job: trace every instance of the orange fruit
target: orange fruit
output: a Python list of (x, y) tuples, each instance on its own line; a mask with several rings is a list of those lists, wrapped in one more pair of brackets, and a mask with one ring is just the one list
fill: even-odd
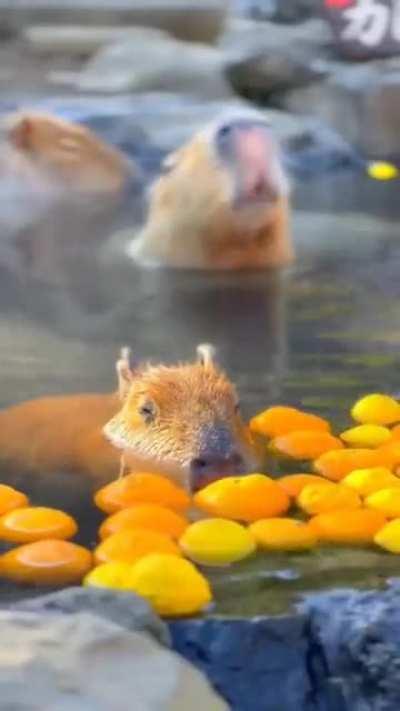
[(24, 507), (29, 505), (29, 501), (26, 495), (10, 486), (4, 484), (0, 484), (0, 515), (8, 512), (20, 507)]
[(77, 531), (77, 524), (71, 516), (62, 511), (56, 509), (44, 507), (24, 507), (9, 512), (0, 517), (0, 540), (18, 543), (24, 543), (51, 538), (52, 539), (67, 539), (73, 537)]
[(297, 474), (287, 475), (275, 480), (286, 492), (290, 497), (295, 498), (299, 495), (303, 488), (309, 484), (330, 484), (331, 482), (320, 476), (314, 474), (302, 473)]
[(331, 427), (328, 422), (318, 416), (304, 412), (295, 408), (283, 406), (275, 406), (267, 409), (251, 419), (249, 425), (251, 431), (269, 438), (273, 438), (281, 436), (293, 431), (304, 430), (322, 431), (329, 432)]
[(180, 539), (179, 544), (186, 555), (196, 562), (205, 565), (227, 565), (243, 559), (254, 552), (255, 546), (252, 538), (248, 530), (237, 522), (220, 518), (213, 518), (200, 520), (190, 525)]
[(259, 548), (271, 551), (287, 551), (308, 550), (314, 548), (317, 543), (317, 537), (314, 531), (308, 524), (295, 519), (285, 518), (271, 518), (269, 519), (262, 519), (250, 525), (249, 530)]
[(297, 430), (273, 439), (270, 445), (271, 450), (276, 453), (282, 455), (295, 459), (316, 459), (325, 452), (342, 448), (343, 444), (341, 440), (326, 432), (321, 432), (309, 430)]
[(315, 532), (319, 540), (328, 543), (338, 544), (359, 545), (367, 544), (371, 542), (378, 531), (383, 527), (386, 522), (385, 516), (381, 512), (364, 509), (358, 509), (354, 510), (339, 510), (320, 514), (310, 519), (309, 524)]
[(92, 555), (86, 548), (67, 541), (55, 539), (49, 539), (26, 544), (13, 549), (4, 554), (0, 558), (0, 576), (18, 583), (49, 586), (58, 585), (68, 585), (80, 582), (83, 577), (92, 567)]
[(380, 448), (376, 449), (363, 449), (348, 449), (334, 450), (326, 452), (317, 459), (314, 463), (314, 468), (317, 473), (334, 481), (339, 481), (353, 470), (382, 466), (393, 469), (393, 453), (382, 451)]
[(302, 510), (311, 515), (337, 510), (354, 509), (361, 507), (361, 500), (357, 492), (341, 484), (331, 484), (329, 485), (325, 484), (311, 484), (304, 487), (297, 499), (297, 503)]
[(130, 529), (122, 530), (109, 536), (98, 545), (94, 551), (94, 556), (96, 564), (111, 562), (120, 562), (133, 563), (141, 557), (150, 553), (157, 552), (180, 556), (181, 554), (180, 550), (170, 537), (164, 534), (146, 529), (136, 529)]
[(134, 564), (128, 580), (129, 589), (146, 599), (157, 613), (162, 616), (175, 617), (193, 615), (202, 611), (212, 601), (212, 594), (208, 581), (195, 567), (190, 561), (170, 555), (162, 554), (152, 554), (144, 557)]
[(274, 480), (267, 476), (260, 474), (252, 474), (247, 476), (237, 477), (227, 477), (214, 482), (197, 492), (194, 498), (195, 505), (203, 511), (213, 516), (250, 522), (262, 518), (280, 515), (288, 510), (290, 503), (288, 495)]
[(190, 503), (189, 497), (184, 490), (180, 488), (167, 478), (156, 474), (148, 473), (131, 473), (105, 486), (96, 493), (94, 499), (96, 505), (103, 511), (109, 514), (139, 503), (147, 503), (158, 504), (179, 511), (187, 509)]
[(99, 530), (99, 535), (102, 540), (115, 533), (124, 530), (135, 528), (148, 529), (165, 534), (177, 539), (182, 535), (189, 523), (185, 518), (174, 511), (155, 504), (138, 504), (138, 505), (123, 509), (108, 517), (102, 524)]

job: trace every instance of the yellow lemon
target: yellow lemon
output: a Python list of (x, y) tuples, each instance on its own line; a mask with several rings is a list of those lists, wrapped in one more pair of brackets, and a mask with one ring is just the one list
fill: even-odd
[(198, 521), (189, 526), (185, 531), (179, 541), (181, 547), (185, 554), (197, 563), (214, 566), (231, 564), (248, 556), (255, 551), (255, 544), (248, 530), (236, 522), (220, 518), (212, 518)]
[(389, 518), (395, 518), (400, 517), (400, 488), (394, 488), (392, 487), (379, 490), (369, 496), (365, 500), (365, 505), (369, 508), (380, 511)]
[(343, 484), (355, 490), (361, 497), (366, 497), (382, 489), (400, 486), (400, 478), (396, 477), (387, 467), (374, 467), (370, 468), (358, 469), (353, 471), (342, 480)]
[(333, 484), (329, 485), (325, 484), (312, 484), (305, 486), (297, 498), (297, 502), (301, 509), (310, 514), (317, 514), (335, 510), (352, 509), (358, 509), (362, 504), (357, 492), (341, 484)]
[(343, 432), (340, 436), (343, 441), (350, 446), (364, 448), (372, 448), (381, 446), (390, 440), (392, 435), (389, 429), (381, 425), (367, 424), (354, 427)]
[(390, 163), (382, 161), (373, 161), (368, 164), (367, 171), (368, 175), (373, 179), (382, 181), (389, 180), (396, 178), (400, 174), (396, 166)]
[(287, 551), (308, 550), (314, 548), (317, 543), (317, 535), (308, 524), (294, 519), (284, 518), (272, 518), (270, 519), (262, 519), (250, 525), (249, 530), (257, 544), (261, 549), (273, 551)]
[(378, 531), (374, 538), (374, 542), (381, 547), (392, 553), (400, 553), (400, 518), (396, 518), (385, 525)]
[(87, 586), (102, 587), (120, 590), (129, 590), (129, 577), (132, 567), (130, 564), (121, 562), (109, 562), (96, 567), (86, 575), (83, 581), (83, 585)]
[(400, 405), (396, 400), (389, 396), (384, 394), (374, 393), (376, 394), (370, 394), (358, 400), (354, 405), (351, 411), (351, 414), (354, 420), (362, 424), (390, 425), (400, 420)]
[(157, 613), (163, 616), (171, 617), (191, 615), (200, 612), (206, 608), (213, 598), (208, 581), (195, 567), (190, 561), (167, 554), (151, 554), (139, 560), (132, 568), (129, 578), (129, 588), (146, 599)]

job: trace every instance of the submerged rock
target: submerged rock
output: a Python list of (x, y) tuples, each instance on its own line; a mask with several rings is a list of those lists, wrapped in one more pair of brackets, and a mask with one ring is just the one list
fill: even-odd
[(16, 611), (11, 612), (1, 611), (0, 616), (1, 638), (0, 678), (1, 708), (5, 710), (32, 711), (88, 711), (92, 709), (99, 711), (195, 711), (222, 711), (228, 707), (212, 690), (200, 673), (171, 651), (163, 648), (146, 635), (124, 630), (119, 626), (86, 612), (80, 612), (72, 616)]

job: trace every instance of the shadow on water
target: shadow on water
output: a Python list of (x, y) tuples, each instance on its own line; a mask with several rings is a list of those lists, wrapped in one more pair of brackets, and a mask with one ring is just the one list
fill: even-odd
[[(66, 213), (54, 216), (51, 230), (43, 233), (38, 259), (19, 263), (18, 270), (3, 262), (0, 271), (1, 406), (48, 394), (111, 390), (114, 386), (114, 359), (121, 345), (130, 344), (136, 356), (171, 362), (192, 357), (198, 341), (211, 341), (219, 348), (220, 360), (238, 385), (246, 416), (277, 401), (306, 407), (331, 419), (338, 428), (347, 424), (349, 405), (357, 395), (378, 389), (389, 392), (399, 391), (398, 354), (400, 339), (399, 233), (393, 218), (398, 214), (398, 202), (391, 186), (377, 188), (388, 207), (384, 220), (371, 196), (372, 185), (352, 174), (353, 209), (349, 201), (349, 177), (318, 181), (318, 189), (300, 187), (295, 195), (296, 212), (294, 226), (298, 255), (298, 263), (284, 274), (259, 272), (235, 274), (138, 270), (124, 259), (121, 251), (99, 248), (113, 221), (102, 220), (102, 231), (96, 232), (90, 219), (81, 223)], [(341, 584), (376, 585), (396, 570), (396, 559), (374, 551), (326, 550), (307, 556), (277, 556), (245, 562), (231, 570), (220, 570), (211, 574), (216, 593), (217, 614), (252, 614), (285, 610), (296, 592)], [(61, 506), (75, 514), (81, 526), (80, 541), (92, 544), (99, 518), (89, 502), (89, 485), (70, 474), (41, 478), (21, 470), (13, 474), (12, 481), (31, 494), (33, 502)], [(1, 480), (10, 480), (8, 469), (0, 464)], [(7, 586), (3, 595), (18, 594)]]

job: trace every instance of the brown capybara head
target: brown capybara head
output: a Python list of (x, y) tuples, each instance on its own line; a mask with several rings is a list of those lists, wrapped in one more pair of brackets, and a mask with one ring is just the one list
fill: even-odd
[(43, 176), (59, 182), (61, 187), (79, 191), (109, 193), (119, 193), (131, 169), (123, 155), (113, 148), (107, 145), (91, 131), (85, 127), (46, 113), (30, 111), (22, 111), (8, 116), (4, 121), (5, 134), (9, 144), (35, 167), (41, 171)]
[[(289, 184), (283, 168), (279, 145), (268, 122), (261, 112), (240, 110), (227, 113), (208, 125), (181, 149), (167, 157), (165, 161), (165, 169), (166, 173), (155, 187), (166, 200), (187, 200), (190, 194), (187, 212), (191, 215), (190, 207), (196, 203), (205, 215), (219, 206), (231, 209), (233, 216), (239, 219), (242, 212), (244, 218), (264, 223), (268, 207), (273, 208), (279, 200), (289, 195)], [(182, 183), (186, 182), (186, 190)]]
[(198, 347), (198, 357), (197, 362), (172, 366), (156, 366), (146, 365), (131, 369), (124, 355), (117, 365), (122, 403), (122, 408), (105, 426), (103, 432), (112, 444), (123, 451), (127, 464), (130, 458), (149, 471), (158, 471), (167, 474), (189, 490), (197, 490), (213, 479), (251, 471), (255, 464), (256, 459), (249, 433), (240, 416), (238, 398), (234, 387), (225, 374), (214, 364), (212, 347), (203, 345)]

